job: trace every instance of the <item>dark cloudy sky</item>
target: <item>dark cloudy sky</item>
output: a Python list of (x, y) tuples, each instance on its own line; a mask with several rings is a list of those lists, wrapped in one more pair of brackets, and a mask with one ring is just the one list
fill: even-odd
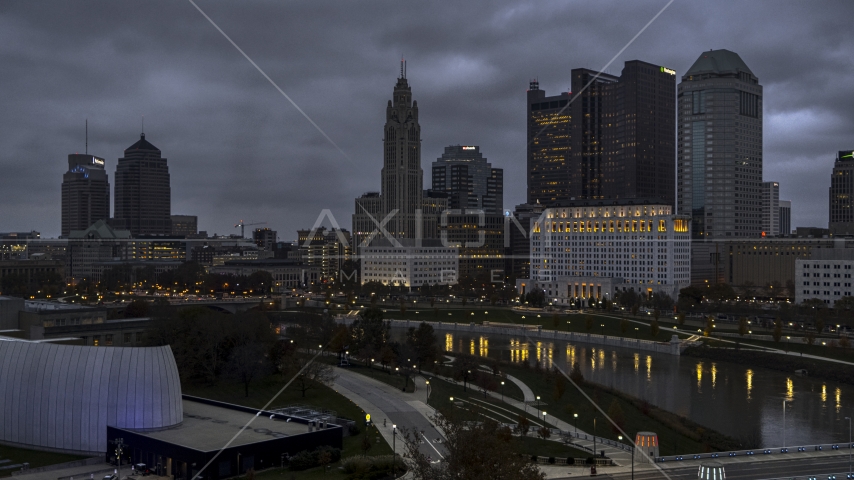
[[(117, 157), (138, 138), (143, 114), (146, 136), (170, 161), (173, 213), (198, 215), (200, 230), (231, 234), (236, 220), (265, 221), (284, 239), (295, 239), (295, 229), (311, 226), (321, 209), (328, 209), (349, 229), (354, 196), (378, 188), (385, 107), (398, 73), (401, 54), (408, 60), (408, 77), (420, 109), (423, 140), (422, 165), (426, 170), (447, 144), (478, 144), (494, 166), (505, 168), (505, 208), (525, 200), (525, 88), (534, 75), (548, 94), (568, 89), (572, 67), (602, 68), (667, 1), (499, 1), (431, 2), (271, 1), (240, 2), (199, 0), (198, 4), (347, 154), (337, 151), (186, 1), (56, 1), (2, 0), (0, 10), (0, 231), (39, 230), (45, 237), (58, 235), (60, 227), (60, 186), (69, 153), (84, 151), (84, 119), (89, 118), (89, 152), (106, 158), (112, 184)], [(725, 48), (739, 53), (764, 86), (764, 179), (781, 181), (781, 198), (793, 200), (793, 225), (826, 226), (829, 176), (836, 150), (854, 148), (854, 45), (852, 1), (677, 1), (609, 67), (616, 74), (626, 60), (640, 59), (675, 69), (680, 77), (703, 50)]]

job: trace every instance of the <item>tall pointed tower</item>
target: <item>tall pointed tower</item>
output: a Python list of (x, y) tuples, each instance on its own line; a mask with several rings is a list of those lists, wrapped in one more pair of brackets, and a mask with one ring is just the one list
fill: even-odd
[(397, 212), (387, 224), (387, 231), (395, 238), (415, 238), (422, 226), (417, 216), (422, 204), (423, 172), (421, 166), (421, 144), (417, 102), (413, 101), (410, 87), (406, 79), (405, 62), (401, 60), (401, 72), (393, 91), (393, 98), (387, 104), (386, 119), (383, 144), (384, 160), (381, 176), (382, 180), (382, 188), (381, 193), (384, 213)]

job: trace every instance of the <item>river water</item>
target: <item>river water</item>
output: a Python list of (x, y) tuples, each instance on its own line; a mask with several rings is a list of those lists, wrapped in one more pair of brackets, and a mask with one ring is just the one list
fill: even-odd
[(833, 383), (802, 376), (726, 362), (716, 362), (688, 357), (681, 357), (561, 341), (538, 341), (510, 335), (466, 335), (437, 332), (447, 352), (461, 352), (513, 362), (540, 360), (545, 365), (554, 362), (568, 372), (574, 362), (578, 362), (585, 378), (645, 400), (654, 405), (686, 417), (700, 424), (734, 437), (761, 434), (761, 445), (770, 447), (783, 445), (784, 400), (788, 400), (785, 415), (786, 444), (790, 446), (824, 443), (846, 443), (849, 435), (849, 423), (843, 418), (854, 413), (854, 386)]

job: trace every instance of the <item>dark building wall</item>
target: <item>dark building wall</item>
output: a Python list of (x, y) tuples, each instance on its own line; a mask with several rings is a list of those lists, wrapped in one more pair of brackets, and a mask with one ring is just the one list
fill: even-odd
[(571, 115), (568, 107), (571, 94), (563, 91), (560, 95), (547, 97), (545, 91), (539, 89), (539, 82), (532, 81), (527, 92), (527, 203), (532, 204), (538, 203), (547, 204), (555, 201), (568, 200), (570, 196), (569, 187), (569, 159), (571, 151)]
[(532, 82), (528, 91), (528, 204), (546, 204), (574, 199), (658, 198), (671, 206), (675, 206), (676, 136), (676, 92), (675, 75), (668, 69), (637, 60), (626, 63), (620, 77), (586, 69), (571, 70), (571, 92), (548, 98), (536, 82)]
[[(142, 433), (107, 426), (107, 461), (113, 449), (112, 441), (121, 437), (127, 446), (128, 457), (125, 461), (136, 463), (146, 463), (148, 467), (154, 469), (159, 462), (165, 468), (167, 459), (171, 459), (171, 471), (163, 472), (167, 475), (174, 475), (175, 480), (189, 480), (198, 473), (208, 480), (215, 480), (244, 474), (250, 468), (260, 470), (281, 465), (283, 453), (292, 456), (304, 450), (312, 450), (325, 445), (340, 449), (343, 448), (343, 434), (342, 427), (330, 424), (327, 428), (281, 438), (275, 438), (265, 441), (226, 448), (221, 451), (202, 451), (147, 436)], [(184, 396), (185, 399), (256, 414), (258, 410), (206, 399)], [(291, 417), (291, 422), (309, 424), (305, 419)], [(274, 412), (260, 411), (260, 415), (269, 416)], [(200, 470), (211, 461), (206, 470)]]
[(147, 141), (142, 133), (140, 140), (124, 151), (124, 157), (119, 158), (115, 178), (115, 198), (114, 221), (110, 222), (115, 227), (129, 230), (133, 236), (144, 234), (171, 235), (171, 190), (167, 159), (162, 157), (160, 150)]
[(487, 215), (456, 213), (452, 213), (443, 216), (439, 226), (440, 236), (444, 245), (459, 245), (459, 278), (467, 276), (474, 278), (495, 274), (502, 278), (505, 266), (505, 257), (504, 234), (505, 228), (503, 215)]
[(854, 151), (849, 150), (839, 152), (833, 168), (829, 193), (829, 223), (832, 228), (836, 224), (854, 222)]
[(68, 156), (69, 169), (63, 176), (62, 188), (61, 221), (61, 235), (66, 238), (72, 230), (84, 230), (99, 220), (106, 220), (110, 218), (110, 187), (108, 179), (108, 175), (104, 169), (104, 159), (90, 155), (72, 154)]

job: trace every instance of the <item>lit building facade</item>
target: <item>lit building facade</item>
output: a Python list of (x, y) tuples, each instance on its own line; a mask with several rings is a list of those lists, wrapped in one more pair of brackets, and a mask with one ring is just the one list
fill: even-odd
[(776, 236), (781, 234), (780, 221), (780, 208), (779, 191), (780, 189), (779, 182), (773, 181), (768, 181), (762, 183), (762, 234), (766, 236)]
[(443, 246), (438, 240), (424, 240), (420, 246), (416, 246), (414, 241), (404, 239), (399, 246), (393, 246), (387, 241), (381, 241), (364, 248), (362, 252), (362, 270), (361, 283), (378, 282), (386, 285), (412, 288), (424, 285), (451, 285), (457, 283), (459, 276), (459, 250), (455, 247)]
[(678, 157), (677, 180), (678, 213), (691, 217), (693, 239), (713, 239), (731, 237), (760, 237), (762, 230), (763, 204), (762, 186), (763, 172), (762, 145), (762, 88), (757, 79), (738, 54), (727, 50), (713, 50), (702, 53), (683, 77), (678, 87)]
[(327, 230), (324, 226), (315, 230), (298, 230), (298, 239), (299, 259), (305, 265), (319, 269), (321, 280), (340, 280), (341, 271), (344, 263), (352, 257), (350, 232), (344, 229), (337, 229)]
[(676, 299), (679, 290), (690, 284), (690, 262), (691, 254), (689, 217), (672, 214), (672, 206), (659, 201), (648, 200), (596, 201), (583, 200), (558, 203), (546, 209), (542, 221), (535, 221), (531, 237), (531, 284), (543, 285), (567, 277), (610, 277), (622, 279), (626, 286), (645, 292), (664, 292)]
[(796, 304), (808, 299), (818, 299), (832, 307), (836, 301), (846, 297), (851, 297), (854, 292), (852, 273), (854, 275), (854, 249), (854, 245), (844, 245), (850, 248), (830, 248), (818, 250), (814, 250), (810, 258), (799, 258), (796, 262), (795, 268), (796, 288)]
[(443, 155), (432, 164), (432, 190), (446, 192), (448, 196), (448, 209), (473, 209), (482, 210), (488, 214), (501, 214), (503, 210), (503, 169), (493, 168), (482, 155), (479, 146), (467, 146), (456, 145), (445, 147)]
[(496, 281), (503, 281), (505, 276), (505, 219), (503, 215), (491, 215), (473, 211), (448, 210), (440, 217), (439, 234), (442, 245), (457, 248), (460, 257), (458, 266), (460, 278), (467, 277), (489, 282)]
[(70, 154), (68, 158), (68, 171), (63, 175), (62, 192), (62, 218), (61, 233), (64, 238), (73, 230), (84, 230), (99, 220), (106, 220), (110, 218), (110, 187), (104, 159), (96, 156), (85, 154)]
[(527, 95), (528, 110), (528, 204), (578, 199), (598, 199), (657, 198), (672, 206), (675, 202), (675, 72), (671, 69), (637, 60), (626, 62), (620, 76), (612, 75), (587, 69), (572, 69), (571, 74), (571, 91), (547, 98), (536, 80), (530, 83)]
[(171, 235), (176, 236), (192, 237), (198, 234), (198, 217), (190, 215), (170, 215), (171, 223)]

